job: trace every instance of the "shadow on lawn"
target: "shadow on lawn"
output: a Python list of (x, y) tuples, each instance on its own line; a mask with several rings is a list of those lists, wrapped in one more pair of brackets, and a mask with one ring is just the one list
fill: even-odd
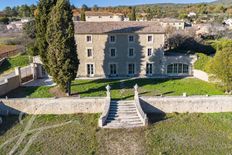
[(19, 123), (19, 116), (15, 115), (10, 115), (12, 116), (0, 116), (2, 119), (2, 124), (0, 124), (0, 136), (3, 135), (9, 130)]
[(152, 106), (148, 103), (142, 99), (140, 99), (141, 105), (143, 110), (145, 111), (145, 109), (150, 110), (147, 113), (148, 121), (149, 119), (149, 124), (153, 124), (167, 119), (166, 116), (165, 112), (164, 112), (161, 110), (153, 106)]
[(36, 90), (40, 87), (18, 87), (20, 88), (15, 88), (17, 89), (13, 90), (5, 95), (1, 96), (0, 97), (1, 98), (6, 98), (6, 96), (9, 98), (24, 98), (29, 96), (35, 92), (36, 92)]
[(8, 59), (6, 59), (2, 64), (0, 67), (0, 74), (1, 74), (5, 71), (11, 68), (11, 65)]
[[(166, 82), (170, 80), (176, 80), (174, 79), (128, 79), (116, 80), (102, 79), (98, 79), (96, 80), (92, 80), (87, 82), (81, 83), (76, 83), (72, 84), (72, 87), (81, 87), (85, 85), (89, 85), (90, 88), (87, 90), (76, 92), (75, 91), (73, 92), (74, 94), (78, 93), (79, 95), (90, 94), (94, 94), (98, 92), (105, 92), (106, 90), (105, 86), (106, 87), (109, 84), (111, 88), (111, 91), (115, 91), (113, 90), (120, 91), (124, 89), (126, 90), (124, 91), (131, 89), (133, 90), (136, 83), (141, 88), (144, 86), (149, 85), (153, 85), (162, 83)], [(173, 91), (168, 91), (170, 92), (161, 93), (157, 93), (157, 96), (165, 95), (173, 93)], [(126, 99), (133, 97), (134, 96), (129, 96), (125, 97), (119, 99)], [(150, 93), (145, 90), (145, 92), (142, 91), (140, 94), (146, 94)], [(97, 86), (96, 87), (92, 86), (91, 88), (91, 84), (95, 85)], [(120, 98), (114, 98), (114, 99), (118, 99)], [(97, 87), (99, 85), (101, 86)]]
[[(1, 120), (0, 125), (0, 136), (3, 135), (14, 126), (18, 124), (20, 119), (24, 119), (25, 114), (24, 116), (23, 114), (21, 118), (20, 116), (19, 118), (21, 111), (15, 109), (11, 107), (10, 107), (2, 102), (0, 102), (1, 115), (0, 116)], [(8, 115), (9, 111), (10, 113), (14, 113), (16, 115)]]

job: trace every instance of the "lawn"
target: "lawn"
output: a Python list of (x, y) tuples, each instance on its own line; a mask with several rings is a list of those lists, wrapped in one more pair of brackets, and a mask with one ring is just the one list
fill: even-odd
[[(155, 118), (159, 118), (159, 121), (147, 127), (134, 129), (101, 129), (97, 127), (97, 123), (99, 114), (56, 115), (51, 115), (25, 116), (23, 119), (23, 124), (18, 123), (18, 117), (15, 116), (3, 117), (3, 123), (0, 127), (0, 146), (1, 154), (8, 154), (10, 151), (15, 150), (15, 154), (19, 154), (23, 152), (27, 154), (78, 154), (82, 155), (93, 154), (146, 154), (150, 155), (157, 154), (213, 154), (230, 154), (232, 151), (232, 113), (220, 113), (218, 114), (168, 114), (165, 116), (149, 116)], [(23, 135), (26, 125), (28, 130), (27, 134)], [(19, 134), (22, 137), (20, 142)]]
[(13, 57), (8, 58), (2, 65), (0, 69), (0, 74), (2, 74), (7, 73), (11, 71), (16, 67), (22, 67), (26, 66), (30, 64), (29, 56), (25, 54), (21, 54), (17, 55)]
[(80, 94), (81, 98), (82, 97), (105, 96), (106, 92), (105, 88), (108, 83), (112, 88), (111, 93), (113, 99), (132, 99), (134, 94), (134, 90), (133, 88), (135, 84), (139, 84), (139, 91), (140, 95), (151, 96), (158, 96), (162, 95), (171, 96), (180, 96), (185, 92), (189, 95), (220, 95), (224, 94), (223, 91), (218, 88), (213, 84), (208, 83), (197, 79), (191, 78), (187, 78), (183, 79), (138, 79), (116, 80), (77, 80), (73, 82), (72, 88), (72, 92)]
[[(185, 92), (189, 95), (222, 95), (224, 94), (222, 90), (218, 88), (213, 84), (208, 83), (197, 79), (191, 78), (186, 78), (184, 79), (137, 79), (115, 80), (108, 80), (104, 79), (98, 80), (77, 80), (72, 83), (72, 93), (80, 95), (82, 97), (96, 97), (100, 96), (101, 97), (106, 96), (106, 90), (105, 88), (108, 83), (111, 87), (111, 95), (113, 99), (133, 99), (134, 94), (134, 90), (133, 88), (136, 83), (139, 85), (139, 92), (141, 96), (158, 96), (162, 95), (167, 96), (180, 96)], [(31, 98), (48, 97), (56, 96), (49, 91), (49, 87), (42, 87), (21, 87), (12, 92), (6, 95), (9, 97), (29, 97)]]

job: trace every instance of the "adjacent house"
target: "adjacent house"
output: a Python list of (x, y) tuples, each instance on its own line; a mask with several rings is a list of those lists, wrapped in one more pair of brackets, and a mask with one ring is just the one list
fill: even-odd
[(230, 19), (224, 20), (224, 24), (228, 26), (229, 29), (232, 29), (232, 18), (228, 18)]
[[(165, 40), (165, 33), (163, 27), (155, 22), (124, 22), (75, 22), (75, 37), (77, 44), (77, 51), (80, 62), (77, 77), (95, 77), (100, 78), (127, 77), (152, 77), (185, 76), (192, 76), (192, 68), (195, 58), (195, 57), (187, 54), (173, 53), (168, 53), (163, 51), (163, 48)], [(46, 75), (47, 76), (43, 69), (38, 69), (40, 76)], [(37, 66), (41, 66), (41, 64), (37, 62)]]
[(194, 12), (189, 12), (188, 17), (196, 17), (198, 15)]
[[(86, 18), (85, 20), (89, 22), (99, 22), (114, 21), (122, 21), (124, 20), (123, 16), (124, 18), (123, 14), (118, 13), (102, 12), (96, 11), (98, 12), (92, 11), (86, 11), (85, 14), (85, 18)], [(74, 21), (80, 21), (80, 16), (81, 16), (79, 12), (74, 12), (73, 15)]]
[(175, 28), (177, 30), (184, 30), (185, 28), (185, 24), (184, 20), (181, 20), (173, 18), (163, 18), (159, 19), (152, 19), (155, 21), (159, 22), (164, 28), (171, 27)]
[(0, 17), (5, 17), (6, 15), (4, 12), (0, 11)]
[(22, 30), (24, 25), (25, 24), (33, 20), (34, 19), (28, 18), (23, 18), (19, 21), (14, 21), (8, 24), (7, 27), (8, 30)]

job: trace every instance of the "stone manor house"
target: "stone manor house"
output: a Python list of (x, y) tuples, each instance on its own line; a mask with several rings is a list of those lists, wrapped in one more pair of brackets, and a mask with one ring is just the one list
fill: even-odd
[[(79, 22), (75, 22), (75, 36), (77, 47), (78, 58), (80, 61), (77, 77), (99, 77), (103, 78), (124, 77), (158, 77), (181, 76), (192, 76), (193, 64), (196, 59), (196, 57), (192, 55), (176, 53), (168, 53), (163, 50), (166, 35), (163, 27), (156, 22), (146, 21), (148, 22), (127, 22), (123, 21), (113, 22)], [(47, 75), (38, 59), (34, 59), (34, 61), (37, 65), (37, 75), (40, 78)]]

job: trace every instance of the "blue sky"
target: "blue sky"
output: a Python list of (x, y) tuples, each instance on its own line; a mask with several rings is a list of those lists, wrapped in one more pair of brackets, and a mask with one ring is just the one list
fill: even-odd
[[(211, 2), (215, 0), (71, 0), (71, 3), (79, 7), (83, 4), (85, 4), (89, 6), (96, 4), (99, 6), (111, 6), (124, 5), (128, 5), (145, 4), (164, 3), (190, 3), (207, 2)], [(0, 0), (0, 10), (1, 10), (7, 6), (13, 6), (25, 4), (32, 5), (30, 4), (35, 4), (40, 0)]]

